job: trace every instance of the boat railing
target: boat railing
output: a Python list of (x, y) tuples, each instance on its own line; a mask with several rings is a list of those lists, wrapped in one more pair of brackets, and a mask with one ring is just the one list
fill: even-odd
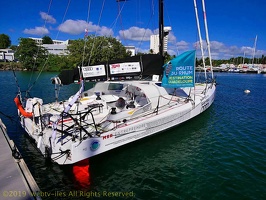
[[(61, 126), (60, 128), (56, 128), (56, 132), (57, 131), (61, 133), (61, 139), (64, 135), (72, 137), (72, 141), (75, 141), (79, 137), (80, 141), (85, 139), (88, 137), (92, 137), (96, 134), (98, 134), (97, 124), (95, 122), (94, 115), (93, 117), (93, 112), (95, 109), (99, 109), (99, 111), (103, 109), (103, 104), (93, 104), (88, 106), (88, 109), (84, 110), (78, 112), (73, 114), (73, 113), (62, 112), (61, 115)], [(63, 140), (62, 138), (61, 141), (62, 145), (63, 144)], [(67, 117), (68, 121), (64, 121)], [(73, 123), (69, 123), (70, 119)], [(87, 120), (90, 118), (92, 120)]]
[(152, 106), (151, 107), (151, 102), (143, 106), (139, 107), (137, 107), (137, 109), (131, 116), (131, 118), (133, 118), (139, 115), (148, 111), (149, 110), (151, 110)]

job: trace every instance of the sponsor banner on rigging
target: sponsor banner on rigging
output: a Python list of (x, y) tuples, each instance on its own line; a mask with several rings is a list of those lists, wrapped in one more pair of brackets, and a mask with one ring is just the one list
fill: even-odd
[(82, 73), (84, 78), (93, 77), (101, 76), (105, 76), (106, 74), (105, 70), (105, 66), (103, 65), (97, 65), (93, 66), (86, 66), (82, 67)]
[(138, 62), (126, 62), (128, 63), (123, 63), (111, 64), (109, 65), (110, 69), (110, 74), (117, 74), (130, 73), (141, 72), (140, 63)]
[(164, 87), (171, 88), (190, 87), (194, 87), (195, 73), (195, 50), (191, 51), (188, 51), (171, 60), (168, 64), (164, 65), (164, 72), (162, 82), (162, 86)]

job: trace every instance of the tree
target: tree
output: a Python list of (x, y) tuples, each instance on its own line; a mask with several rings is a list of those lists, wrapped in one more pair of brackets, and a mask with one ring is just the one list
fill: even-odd
[(16, 51), (18, 47), (19, 46), (14, 45), (10, 45), (12, 46), (8, 47), (14, 51)]
[(37, 45), (34, 40), (33, 40), (29, 38), (20, 38), (19, 47), (15, 53), (15, 57), (17, 57), (22, 64), (24, 68), (29, 69), (37, 70), (37, 68), (41, 66), (41, 65), (47, 57), (47, 50), (46, 50), (42, 47)]
[(62, 69), (67, 69), (69, 65), (68, 60), (66, 57), (67, 56), (62, 56), (50, 54), (49, 57), (50, 58), (46, 60), (45, 65), (45, 70), (48, 71), (60, 71)]
[(53, 40), (48, 36), (44, 36), (42, 39), (42, 43), (45, 44), (53, 44)]
[(11, 41), (8, 35), (4, 34), (0, 34), (0, 49), (6, 49), (7, 48), (11, 45)]
[(169, 53), (168, 55), (168, 52), (165, 52), (164, 55), (164, 63), (167, 63), (174, 58), (175, 58), (175, 55), (172, 55), (172, 57)]
[(92, 65), (110, 60), (120, 59), (122, 58), (129, 57), (131, 52), (127, 52), (125, 47), (117, 40), (115, 38), (102, 36), (89, 36), (84, 40), (80, 40), (82, 39), (70, 41), (71, 42), (68, 47), (69, 54), (68, 58), (70, 63), (72, 63), (72, 67), (74, 67), (82, 65)]

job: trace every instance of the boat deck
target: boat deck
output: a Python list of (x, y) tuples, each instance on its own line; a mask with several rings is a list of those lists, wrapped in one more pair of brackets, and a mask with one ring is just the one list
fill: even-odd
[[(14, 145), (13, 141), (9, 139), (4, 125), (0, 118), (0, 177), (0, 199), (10, 200), (9, 199), (15, 200), (19, 199), (20, 200), (32, 200), (41, 199), (40, 197), (36, 197), (32, 194), (40, 191), (40, 190), (30, 172), (27, 166), (22, 158), (16, 159), (12, 156), (12, 149), (14, 149)], [(20, 155), (16, 148), (18, 155)]]

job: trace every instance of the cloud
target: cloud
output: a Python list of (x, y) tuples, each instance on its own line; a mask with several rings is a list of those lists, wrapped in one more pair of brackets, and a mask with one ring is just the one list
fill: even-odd
[(74, 20), (68, 19), (70, 20), (67, 20), (58, 27), (58, 29), (62, 32), (74, 35), (79, 35), (77, 34), (85, 33), (85, 29), (86, 29), (91, 33), (93, 32), (97, 34), (95, 35), (103, 35), (108, 36), (113, 35), (113, 31), (110, 29), (104, 26), (102, 27), (95, 25), (91, 22), (87, 23), (86, 21), (82, 20)]
[(47, 28), (41, 27), (36, 27), (33, 29), (25, 29), (23, 32), (23, 33), (32, 35), (36, 35), (40, 36), (49, 34), (49, 32)]
[(189, 45), (189, 43), (182, 40), (183, 41), (176, 42), (176, 48), (178, 48), (178, 50), (188, 50), (189, 48), (190, 43)]
[(137, 27), (133, 26), (135, 27), (130, 27), (129, 29), (125, 30), (120, 30), (119, 33), (119, 37), (122, 41), (122, 39), (128, 40), (139, 41), (150, 41), (150, 37), (153, 33), (150, 29), (146, 29)]
[(113, 30), (110, 29), (104, 26), (100, 27), (97, 33), (98, 35), (105, 36), (113, 36), (114, 34)]
[[(253, 47), (245, 46), (239, 47), (234, 45), (230, 46), (227, 45), (221, 42), (215, 41), (210, 41), (211, 53), (212, 57), (215, 59), (229, 59), (235, 57), (245, 57), (250, 58), (252, 57), (254, 52), (254, 48)], [(266, 51), (257, 49), (255, 55), (255, 57), (261, 57), (261, 56), (266, 54)], [(207, 52), (207, 46), (205, 41), (203, 42), (204, 52)]]
[(56, 19), (44, 12), (40, 12), (41, 18), (44, 20), (48, 23), (55, 24), (56, 23)]
[(256, 56), (259, 57), (263, 56), (262, 55), (266, 56), (266, 50), (257, 50), (256, 52)]
[[(211, 49), (217, 51), (215, 50), (219, 50), (226, 51), (228, 49), (223, 43), (216, 41), (211, 41), (210, 43)], [(204, 48), (207, 48), (207, 45), (205, 40), (203, 43)]]
[(179, 53), (178, 52), (174, 50), (168, 49), (167, 52), (169, 55), (178, 55)]
[(178, 55), (184, 51), (188, 51), (186, 50), (190, 49), (190, 45), (189, 43), (182, 40), (183, 41), (176, 42), (175, 36), (170, 36), (175, 39), (173, 40), (171, 40), (169, 36), (168, 45), (167, 51), (169, 55)]
[(171, 43), (176, 43), (177, 40), (175, 36), (171, 31), (168, 36), (168, 42)]
[(253, 47), (244, 46), (242, 47), (241, 48), (241, 52), (243, 52), (243, 54), (248, 55), (253, 55), (254, 49)]
[[(240, 57), (244, 56), (244, 51), (245, 53), (245, 55), (248, 56), (252, 55), (253, 49), (253, 47), (239, 47), (234, 45), (230, 46), (218, 41), (210, 41), (211, 55), (213, 59), (229, 59), (233, 57)], [(203, 41), (203, 46), (205, 57), (209, 57), (208, 56), (207, 44), (206, 41)], [(199, 41), (198, 41), (194, 43), (194, 45), (198, 51), (197, 55), (200, 56), (201, 56), (200, 49)]]
[[(89, 25), (86, 21), (82, 20), (66, 20), (65, 22), (60, 25), (59, 25), (58, 29), (62, 32), (67, 33), (74, 35), (78, 35), (79, 34), (84, 33), (85, 30)], [(94, 27), (92, 28), (94, 29), (98, 29), (95, 27)], [(87, 30), (91, 31), (92, 29), (91, 29), (91, 28)]]

